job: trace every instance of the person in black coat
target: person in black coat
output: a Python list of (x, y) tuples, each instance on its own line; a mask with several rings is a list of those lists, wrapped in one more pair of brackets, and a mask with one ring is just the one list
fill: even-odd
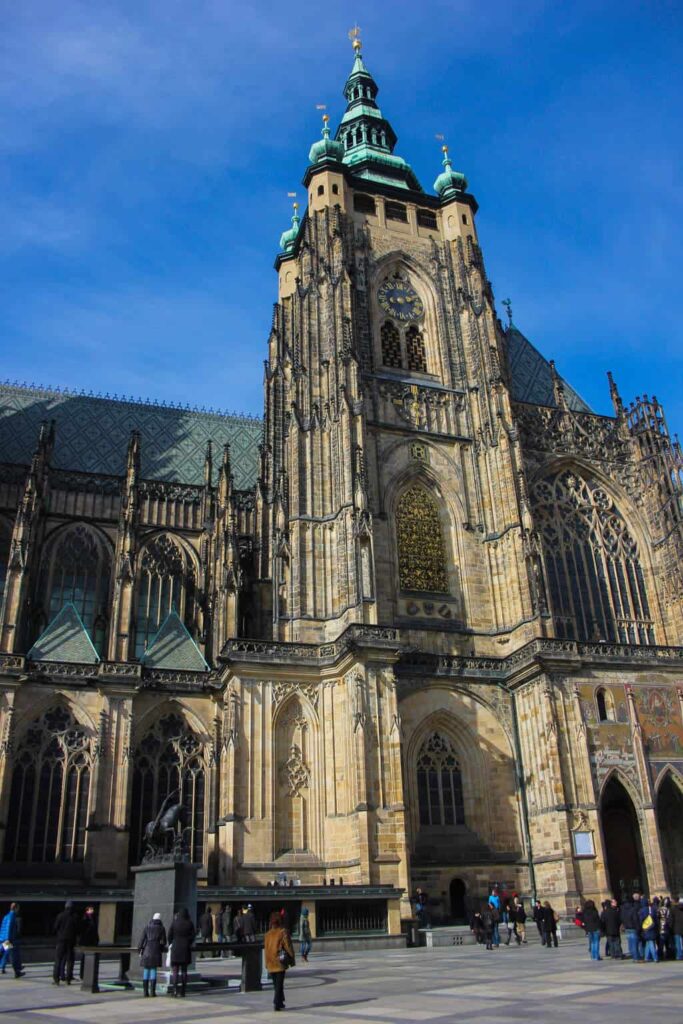
[(144, 996), (156, 996), (157, 970), (162, 964), (162, 957), (167, 948), (167, 940), (166, 931), (162, 922), (160, 913), (155, 913), (149, 923), (144, 930), (138, 947), (141, 958), (141, 965), (143, 969), (143, 990)]
[(242, 927), (242, 931), (243, 941), (250, 943), (256, 941), (256, 935), (257, 927), (256, 920), (252, 905), (248, 904), (246, 912), (243, 916)]
[[(202, 943), (211, 943), (213, 940), (213, 934), (214, 924), (213, 917), (210, 906), (206, 906), (205, 910), (200, 916), (198, 922), (198, 927), (200, 936)], [(201, 952), (199, 958), (204, 958), (205, 953)]]
[[(88, 906), (79, 927), (78, 943), (82, 946), (97, 946), (99, 943), (99, 936), (94, 907)], [(85, 955), (80, 955), (80, 979), (83, 980)]]
[[(168, 937), (171, 948), (171, 964), (172, 970), (171, 989), (174, 997), (180, 996), (185, 998), (187, 979), (187, 968), (192, 959), (192, 947), (195, 936), (195, 927), (186, 908), (182, 908), (176, 915), (169, 930)], [(180, 978), (180, 992), (179, 989), (179, 976)]]
[(593, 900), (587, 900), (583, 909), (583, 913), (584, 927), (589, 939), (589, 950), (592, 960), (601, 961), (600, 952), (601, 920), (597, 909)]
[(546, 948), (557, 948), (558, 946), (556, 914), (549, 901), (544, 901), (542, 908), (542, 922), (545, 939)]
[(614, 959), (624, 959), (620, 936), (620, 932), (622, 921), (621, 914), (616, 899), (612, 899), (605, 906), (600, 916), (602, 930), (604, 931), (607, 941), (607, 954)]
[(72, 901), (70, 900), (65, 903), (65, 908), (56, 918), (53, 928), (56, 938), (55, 958), (53, 968), (53, 984), (57, 985), (63, 980), (70, 985), (73, 979), (75, 952), (79, 928), (79, 920)]

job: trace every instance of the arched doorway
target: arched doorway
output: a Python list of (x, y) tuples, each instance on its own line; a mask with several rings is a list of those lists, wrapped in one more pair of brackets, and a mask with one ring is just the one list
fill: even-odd
[(672, 895), (683, 895), (683, 792), (669, 771), (657, 791), (656, 812), (663, 864), (669, 891)]
[(461, 878), (454, 878), (450, 884), (450, 909), (451, 917), (454, 923), (462, 923), (467, 921), (466, 898), (466, 884)]
[(632, 801), (626, 789), (616, 776), (612, 776), (604, 789), (601, 801), (601, 818), (608, 879), (613, 895), (620, 900), (634, 891), (647, 892), (647, 882), (637, 814)]

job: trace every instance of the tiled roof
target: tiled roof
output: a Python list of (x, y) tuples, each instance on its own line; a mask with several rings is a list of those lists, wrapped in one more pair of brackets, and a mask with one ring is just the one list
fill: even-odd
[(261, 419), (179, 408), (139, 401), (112, 399), (10, 384), (0, 384), (0, 462), (28, 464), (35, 449), (41, 421), (54, 419), (56, 423), (55, 445), (51, 465), (57, 469), (122, 476), (125, 471), (127, 447), (132, 429), (141, 433), (141, 472), (143, 478), (201, 485), (207, 441), (213, 441), (215, 473), (220, 463), (224, 443), (231, 445), (231, 465), (237, 490), (251, 488), (257, 480), (262, 426)]
[(140, 660), (146, 668), (167, 669), (197, 672), (208, 671), (209, 667), (197, 646), (175, 610), (172, 610), (163, 622), (149, 647)]
[[(549, 363), (527, 338), (512, 323), (506, 332), (508, 347), (508, 356), (512, 379), (512, 398), (517, 401), (549, 406), (555, 406), (552, 385), (552, 377)], [(567, 403), (570, 409), (579, 412), (591, 412), (590, 408), (570, 385), (563, 379)]]
[(59, 612), (34, 644), (26, 656), (31, 661), (64, 662), (86, 664), (97, 664), (100, 660), (81, 619), (73, 603), (68, 603)]

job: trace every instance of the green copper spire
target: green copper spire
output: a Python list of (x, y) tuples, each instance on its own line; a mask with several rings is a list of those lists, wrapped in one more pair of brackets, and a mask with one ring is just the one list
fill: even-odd
[(332, 162), (338, 163), (342, 161), (344, 156), (344, 149), (341, 143), (330, 139), (329, 116), (325, 113), (323, 120), (322, 138), (314, 143), (311, 148), (309, 154), (309, 161), (310, 165)]
[(298, 215), (298, 210), (299, 204), (294, 201), (293, 206), (294, 211), (291, 222), (292, 226), (281, 235), (280, 242), (280, 249), (282, 254), (288, 254), (293, 250), (298, 236), (300, 224), (300, 219)]
[(336, 133), (336, 139), (343, 147), (343, 161), (355, 176), (405, 189), (423, 191), (411, 167), (400, 157), (393, 153), (397, 138), (390, 124), (383, 116), (376, 102), (378, 86), (364, 64), (362, 57), (360, 40), (356, 37), (353, 43), (355, 54), (353, 67), (344, 88), (347, 108)]
[(443, 163), (444, 170), (437, 178), (434, 184), (434, 189), (442, 199), (448, 200), (464, 192), (467, 188), (467, 181), (464, 175), (460, 172), (453, 171), (451, 162), (448, 152), (448, 146), (445, 145), (441, 147), (444, 154)]

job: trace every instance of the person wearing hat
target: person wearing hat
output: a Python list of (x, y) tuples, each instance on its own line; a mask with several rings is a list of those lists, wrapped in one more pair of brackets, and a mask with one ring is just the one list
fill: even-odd
[(72, 900), (67, 900), (63, 911), (57, 916), (53, 928), (56, 938), (55, 958), (53, 968), (53, 984), (58, 985), (62, 980), (70, 985), (73, 978), (75, 948), (78, 936), (79, 920)]
[(672, 906), (670, 918), (672, 935), (673, 935), (677, 961), (683, 961), (683, 896), (680, 896), (677, 904)]
[(305, 906), (302, 910), (299, 928), (301, 942), (300, 951), (301, 956), (304, 961), (308, 962), (308, 956), (311, 950), (312, 944), (312, 934), (309, 919), (309, 910)]
[(165, 929), (161, 918), (161, 914), (157, 912), (153, 914), (152, 918), (144, 930), (138, 946), (143, 972), (143, 992), (145, 997), (156, 997), (157, 970), (162, 964), (162, 956), (167, 947), (167, 938)]

